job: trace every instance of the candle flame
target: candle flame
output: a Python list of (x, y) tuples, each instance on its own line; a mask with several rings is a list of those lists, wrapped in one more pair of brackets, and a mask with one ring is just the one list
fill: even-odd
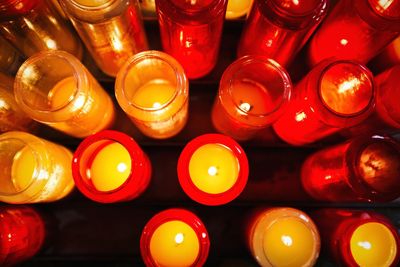
[(340, 40), (340, 44), (344, 46), (346, 46), (348, 44), (348, 40), (344, 38)]
[(300, 122), (307, 118), (307, 114), (306, 116), (305, 112), (302, 111), (297, 113), (296, 112), (295, 119), (297, 122)]
[(122, 173), (127, 170), (128, 167), (127, 166), (125, 163), (119, 163), (117, 166), (117, 170)]
[(182, 244), (184, 240), (184, 234), (182, 233), (178, 233), (177, 235), (176, 233), (175, 239), (175, 243), (178, 244)]
[(367, 250), (370, 250), (372, 247), (371, 243), (367, 241), (363, 241), (365, 242), (358, 242), (357, 245)]
[(211, 166), (210, 168), (209, 166), (208, 173), (209, 175), (214, 176), (218, 174), (218, 170), (215, 166)]
[(385, 10), (389, 8), (392, 4), (395, 1), (393, 0), (379, 0), (378, 3), (380, 6), (381, 7)]
[(292, 238), (290, 236), (282, 235), (281, 238), (281, 242), (282, 240), (283, 244), (289, 247), (292, 246), (293, 242)]
[(346, 93), (349, 91), (351, 91), (351, 93), (354, 93), (355, 89), (357, 89), (361, 83), (361, 81), (357, 78), (352, 78), (348, 80), (341, 83), (338, 87), (338, 93)]
[(10, 108), (8, 104), (2, 99), (0, 99), (0, 109), (8, 110)]

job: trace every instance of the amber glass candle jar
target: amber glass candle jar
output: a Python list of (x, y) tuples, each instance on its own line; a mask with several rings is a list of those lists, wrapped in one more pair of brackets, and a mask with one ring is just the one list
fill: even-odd
[(55, 201), (64, 197), (70, 193), (74, 186), (71, 170), (72, 154), (69, 150), (60, 145), (55, 144), (45, 140), (24, 132), (11, 131), (0, 135), (0, 161), (2, 173), (0, 179), (0, 201), (19, 204), (24, 203), (47, 202)]
[(12, 266), (29, 259), (35, 255), (42, 247), (46, 235), (44, 222), (40, 214), (30, 207), (24, 206), (1, 206), (0, 211), (0, 266)]
[(389, 219), (375, 212), (359, 210), (335, 209), (323, 209), (310, 213), (320, 231), (324, 247), (331, 255), (335, 261), (339, 266), (360, 267), (358, 266), (373, 267), (381, 266), (384, 267), (393, 267), (398, 266), (400, 255), (400, 241), (397, 228)]
[(18, 51), (1, 36), (0, 37), (0, 72), (2, 72), (10, 75), (15, 74), (22, 63), (23, 61), (22, 57)]
[(247, 242), (251, 253), (260, 266), (268, 267), (279, 266), (295, 267), (304, 266), (312, 266), (315, 264), (320, 252), (320, 237), (317, 228), (311, 218), (305, 213), (297, 209), (281, 207), (269, 208), (255, 212), (249, 221), (247, 232)]
[(230, 136), (237, 140), (248, 140), (255, 136), (257, 133), (271, 125), (283, 114), (289, 101), (292, 89), (291, 81), (288, 73), (275, 61), (265, 57), (260, 56), (250, 55), (241, 58), (232, 63), (225, 71), (221, 79), (217, 97), (216, 97), (212, 111), (212, 121), (215, 128), (220, 132)]
[(302, 47), (325, 16), (327, 12), (327, 0), (300, 0), (296, 1), (266, 0), (255, 0), (241, 37), (238, 48), (238, 57), (244, 56), (250, 54), (263, 55), (275, 60), (284, 66), (287, 66)]
[(286, 112), (283, 114), (273, 126), (275, 131), (281, 139), (293, 145), (301, 145), (308, 144), (339, 131), (339, 130), (353, 126), (361, 122), (370, 115), (374, 107), (375, 89), (372, 75), (366, 67), (354, 61), (329, 59), (323, 62), (314, 68), (295, 86), (293, 95)]
[(182, 64), (188, 78), (192, 79), (204, 76), (213, 69), (217, 61), (218, 56), (223, 24), (227, 5), (227, 0), (199, 0), (195, 1), (177, 0), (156, 0), (156, 6), (161, 35), (161, 39), (164, 51), (178, 60)]
[(40, 51), (49, 50), (63, 50), (72, 54), (78, 58), (82, 58), (82, 46), (76, 35), (71, 32), (68, 25), (46, 0), (5, 0), (0, 2), (0, 33), (24, 55), (28, 57)]
[(365, 64), (380, 52), (387, 45), (399, 35), (400, 31), (400, 0), (383, 1), (377, 0), (363, 0), (359, 1), (347, 0), (343, 0), (338, 2), (334, 9), (326, 19), (311, 40), (309, 48), (309, 62), (314, 65), (326, 58), (335, 57), (341, 59), (353, 59)]
[(26, 112), (31, 118), (72, 136), (80, 138), (85, 137), (104, 129), (110, 127), (114, 120), (115, 111), (111, 97), (104, 90), (77, 58), (63, 51), (45, 51), (34, 55), (27, 60), (20, 68), (15, 79), (14, 90), (16, 100), (24, 112)]
[(151, 172), (151, 165), (147, 156), (133, 139), (129, 136), (121, 132), (106, 130), (90, 136), (83, 140), (75, 152), (72, 165), (73, 176), (77, 187), (85, 196), (95, 201), (103, 203), (109, 203), (127, 201), (134, 199), (144, 192), (150, 182)]
[(13, 80), (11, 77), (4, 75), (0, 73), (0, 133), (1, 133), (13, 130), (24, 131), (30, 131), (35, 128), (35, 124), (31, 118), (24, 113), (16, 102), (13, 91)]
[(375, 201), (389, 201), (400, 197), (400, 144), (391, 138), (375, 135), (366, 137), (359, 137), (345, 143), (323, 149), (308, 157), (303, 164), (301, 172), (301, 178), (303, 186), (310, 196), (317, 200), (337, 202), (352, 201), (374, 202)]
[(148, 48), (145, 34), (142, 23), (137, 0), (62, 0), (61, 2), (72, 23), (95, 61), (101, 70), (108, 75), (115, 77), (122, 66), (131, 56)]
[(165, 53), (158, 51), (144, 51), (130, 58), (118, 74), (115, 85), (115, 92), (116, 98), (120, 106), (142, 133), (152, 138), (163, 139), (171, 137), (175, 135), (181, 131), (185, 125), (188, 117), (188, 106), (189, 84), (183, 69), (181, 65), (172, 57)]

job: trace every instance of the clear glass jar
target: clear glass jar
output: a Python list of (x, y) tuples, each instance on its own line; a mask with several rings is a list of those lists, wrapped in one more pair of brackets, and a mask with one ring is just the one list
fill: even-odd
[(114, 120), (115, 112), (114, 105), (111, 98), (82, 64), (78, 59), (64, 51), (45, 51), (34, 55), (27, 60), (21, 67), (16, 76), (14, 87), (14, 91), (17, 102), (25, 113), (35, 120), (48, 125), (69, 135), (80, 138), (88, 136), (111, 126)]
[(0, 180), (0, 201), (17, 204), (55, 201), (63, 198), (69, 194), (74, 187), (71, 168), (72, 158), (72, 153), (64, 147), (24, 132), (11, 131), (0, 135), (0, 168), (2, 172)]
[(99, 1), (91, 0), (62, 0), (61, 2), (72, 23), (95, 61), (101, 70), (108, 75), (115, 77), (122, 66), (130, 57), (137, 53), (148, 49), (147, 41), (143, 27), (137, 0), (103, 0)]
[(149, 137), (161, 139), (172, 137), (181, 131), (185, 125), (188, 117), (188, 106), (189, 84), (183, 69), (181, 65), (172, 57), (165, 53), (158, 51), (145, 51), (135, 55), (128, 60), (117, 76), (115, 86), (116, 99), (121, 107), (141, 132)]
[(69, 30), (69, 25), (46, 0), (5, 0), (0, 3), (0, 33), (21, 52), (24, 56), (28, 57), (40, 51), (51, 50), (63, 50), (72, 54), (81, 60), (82, 56), (82, 47), (78, 37)]

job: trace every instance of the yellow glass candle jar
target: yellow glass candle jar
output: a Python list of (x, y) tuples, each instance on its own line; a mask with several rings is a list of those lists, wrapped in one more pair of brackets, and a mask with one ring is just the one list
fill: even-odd
[(148, 49), (147, 42), (141, 19), (137, 0), (60, 0), (72, 23), (95, 61), (101, 70), (108, 75), (115, 77), (122, 66), (130, 57), (137, 53)]
[(62, 51), (45, 51), (37, 54), (28, 59), (20, 68), (15, 79), (14, 91), (17, 102), (24, 111), (35, 120), (50, 126), (72, 136), (80, 138), (85, 137), (109, 127), (113, 122), (115, 114), (114, 106), (110, 97), (81, 63), (78, 59), (67, 53)]
[(186, 123), (188, 115), (188, 101), (189, 87), (187, 78), (181, 65), (172, 57), (165, 53), (157, 51), (146, 51), (137, 54), (130, 58), (118, 74), (116, 79), (115, 92), (118, 103), (125, 112), (141, 132), (149, 137), (161, 139), (172, 137), (182, 130)]
[(70, 193), (74, 186), (71, 170), (72, 154), (69, 150), (61, 146), (24, 132), (12, 131), (0, 135), (0, 201), (11, 203), (24, 203), (47, 202), (55, 201), (61, 199)]

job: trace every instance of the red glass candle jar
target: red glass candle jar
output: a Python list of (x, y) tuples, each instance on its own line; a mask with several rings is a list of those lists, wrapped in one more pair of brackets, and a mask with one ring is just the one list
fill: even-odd
[(133, 139), (124, 133), (108, 130), (97, 133), (88, 137), (81, 142), (74, 154), (72, 166), (72, 172), (77, 188), (87, 197), (97, 202), (106, 203), (128, 201), (137, 197), (146, 189), (150, 181), (151, 173), (151, 167), (150, 162), (147, 156)]
[(157, 214), (146, 224), (141, 236), (140, 245), (142, 258), (146, 266), (153, 267), (163, 266), (167, 267), (180, 266), (188, 266), (199, 267), (204, 265), (208, 256), (210, 244), (208, 233), (202, 221), (193, 213), (183, 209), (168, 209)]
[(190, 198), (199, 203), (206, 205), (220, 205), (228, 203), (237, 197), (243, 190), (247, 182), (249, 169), (247, 157), (240, 145), (231, 138), (227, 136), (219, 134), (206, 134), (197, 137), (188, 143), (183, 150), (179, 158), (177, 167), (179, 182), (182, 188)]
[(177, 0), (156, 0), (156, 6), (160, 27), (161, 39), (164, 51), (171, 55), (180, 62), (185, 70), (187, 76), (191, 79), (202, 77), (211, 71), (215, 65), (217, 60), (222, 30), (227, 4), (227, 0), (199, 0), (195, 1)]
[(108, 75), (115, 77), (122, 66), (130, 57), (137, 53), (148, 49), (147, 42), (141, 19), (137, 0), (61, 0), (65, 10), (88, 50), (102, 71)]
[(280, 207), (278, 208), (268, 208), (255, 212), (249, 221), (247, 232), (248, 246), (253, 256), (261, 266), (271, 267), (274, 266), (286, 266), (290, 267), (307, 266), (313, 266), (318, 258), (320, 250), (320, 237), (317, 228), (314, 223), (308, 215), (301, 211), (293, 208)]
[(306, 77), (302, 79), (293, 91), (293, 95), (286, 112), (278, 120), (273, 126), (275, 131), (282, 140), (294, 145), (302, 145), (313, 142), (336, 132), (341, 129), (353, 126), (359, 123), (368, 117), (372, 111), (374, 104), (375, 91), (372, 74), (366, 67), (354, 61), (340, 60), (336, 61), (332, 59), (322, 62), (308, 73)]
[(256, 0), (253, 5), (241, 37), (238, 48), (238, 57), (251, 54), (263, 55), (275, 60), (286, 67), (302, 47), (325, 16), (327, 12), (327, 0), (305, 0), (291, 1), (287, 0), (283, 1), (279, 0)]
[(400, 144), (389, 137), (384, 137), (375, 135), (371, 137), (360, 137), (344, 143), (321, 150), (310, 156), (307, 159), (303, 164), (301, 174), (302, 183), (305, 190), (314, 198), (318, 200), (331, 201), (388, 201), (393, 200), (400, 196)]
[(375, 56), (399, 34), (400, 30), (400, 0), (387, 1), (371, 0), (354, 1), (350, 0), (343, 0), (338, 3), (332, 12), (326, 19), (311, 40), (309, 48), (309, 58), (310, 64), (314, 65), (326, 58), (334, 57), (342, 59), (351, 59), (366, 63)]
[(286, 70), (273, 60), (267, 58), (262, 56), (250, 55), (241, 58), (232, 63), (225, 71), (221, 79), (217, 99), (216, 97), (212, 112), (212, 121), (216, 129), (220, 132), (228, 135), (238, 140), (246, 140), (251, 138), (261, 130), (271, 125), (284, 111), (290, 98), (292, 87), (290, 78)]
[(371, 65), (376, 69), (380, 71), (382, 71), (394, 66), (394, 65), (399, 64), (400, 64), (400, 37), (399, 35), (396, 39), (387, 46), (385, 48), (382, 53), (381, 53), (371, 61)]
[(380, 266), (398, 266), (400, 250), (399, 238), (396, 227), (385, 217), (377, 213), (369, 211), (336, 209), (322, 209), (311, 214), (320, 231), (323, 244), (340, 266), (356, 267), (361, 266), (371, 267)]
[(32, 208), (25, 206), (2, 206), (0, 209), (0, 266), (12, 266), (28, 259), (35, 255), (39, 251), (43, 244), (45, 237), (45, 226), (42, 217)]
[(72, 54), (78, 58), (82, 58), (82, 47), (80, 42), (76, 35), (71, 32), (67, 23), (45, 0), (5, 0), (0, 2), (0, 33), (24, 55), (28, 57), (40, 51), (49, 50), (63, 50)]

